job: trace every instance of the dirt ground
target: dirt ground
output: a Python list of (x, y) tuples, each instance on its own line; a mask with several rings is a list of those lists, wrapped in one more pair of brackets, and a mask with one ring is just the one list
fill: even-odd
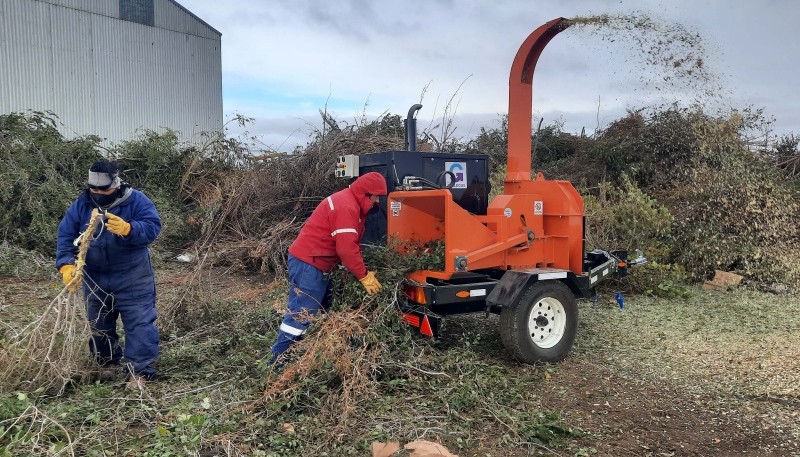
[[(581, 304), (581, 325), (574, 350), (569, 358), (553, 367), (547, 383), (538, 387), (539, 408), (560, 414), (566, 423), (583, 431), (584, 435), (569, 445), (568, 450), (538, 449), (542, 455), (650, 456), (800, 456), (800, 320), (797, 316), (800, 306), (797, 298), (742, 291), (711, 293), (697, 289), (689, 301), (629, 297), (624, 311), (611, 304), (594, 307), (587, 303)], [(496, 331), (496, 320), (464, 316), (449, 320), (455, 334), (478, 330), (489, 335)]]
[[(691, 301), (630, 297), (624, 311), (605, 302), (600, 306), (581, 304), (581, 323), (574, 351), (566, 361), (547, 368), (547, 382), (534, 387), (540, 403), (529, 407), (559, 413), (565, 423), (582, 431), (582, 435), (557, 449), (535, 446), (512, 455), (603, 456), (800, 456), (800, 298), (750, 292), (709, 293), (697, 290)], [(0, 276), (0, 315), (24, 316), (28, 304), (39, 302), (51, 294), (58, 285)], [(496, 336), (497, 317), (463, 316), (448, 319), (445, 329), (446, 345), (459, 344), (459, 336), (477, 332), (485, 335), (487, 356), (501, 360), (502, 348)], [(219, 294), (267, 294), (271, 288), (266, 283), (254, 284), (250, 278), (227, 277), (236, 287), (219, 289)], [(180, 282), (178, 273), (160, 273), (161, 288)], [(540, 370), (546, 368), (525, 366), (506, 361), (517, 370)], [(511, 455), (481, 450), (477, 455)], [(236, 299), (254, 299), (237, 295)]]
[[(583, 440), (587, 447), (597, 448), (597, 455), (618, 456), (682, 456), (711, 455), (779, 456), (800, 455), (797, 438), (768, 419), (781, 415), (784, 421), (797, 420), (797, 404), (784, 405), (752, 399), (730, 400), (710, 394), (693, 394), (671, 384), (631, 379), (622, 376), (611, 366), (576, 358), (564, 364), (554, 377), (555, 385), (569, 385), (569, 390), (558, 387), (542, 392), (542, 403), (563, 415), (564, 420), (586, 431), (587, 435)], [(796, 436), (798, 424), (783, 423), (793, 428)]]

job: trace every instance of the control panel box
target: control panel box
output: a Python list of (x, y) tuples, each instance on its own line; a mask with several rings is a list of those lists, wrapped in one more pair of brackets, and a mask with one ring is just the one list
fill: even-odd
[(360, 176), (359, 171), (359, 156), (357, 155), (350, 154), (348, 155), (339, 156), (337, 159), (335, 171), (335, 176), (339, 178), (348, 178)]

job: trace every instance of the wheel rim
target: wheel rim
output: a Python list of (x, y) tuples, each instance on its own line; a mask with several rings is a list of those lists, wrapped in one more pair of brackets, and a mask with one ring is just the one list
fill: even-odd
[(541, 348), (550, 348), (559, 343), (564, 335), (566, 327), (566, 315), (564, 307), (560, 301), (551, 297), (544, 297), (534, 304), (529, 315), (528, 324), (528, 332), (534, 344)]

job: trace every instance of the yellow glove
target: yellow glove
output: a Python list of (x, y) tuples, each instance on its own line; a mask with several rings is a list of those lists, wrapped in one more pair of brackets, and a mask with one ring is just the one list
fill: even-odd
[(108, 219), (105, 225), (109, 232), (119, 235), (124, 236), (129, 236), (131, 229), (131, 225), (120, 217), (115, 215), (111, 213), (105, 213)]
[(372, 295), (376, 294), (381, 290), (382, 286), (376, 277), (374, 271), (369, 271), (366, 276), (360, 279), (361, 284), (363, 285), (366, 290), (368, 294)]
[[(62, 281), (65, 286), (70, 285), (75, 276), (76, 267), (72, 264), (64, 264), (58, 269), (62, 276)], [(70, 287), (70, 291), (75, 291), (79, 283), (77, 282)]]

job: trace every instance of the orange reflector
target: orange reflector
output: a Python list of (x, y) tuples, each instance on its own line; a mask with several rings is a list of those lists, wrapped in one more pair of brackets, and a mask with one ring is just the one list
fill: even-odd
[(412, 301), (418, 304), (424, 305), (427, 304), (424, 289), (421, 287), (414, 286), (410, 284), (406, 284), (403, 286), (405, 295)]
[(433, 332), (429, 320), (427, 316), (424, 316), (422, 320), (422, 324), (419, 328), (420, 333), (427, 336), (432, 337), (433, 337)]
[(620, 268), (625, 268), (627, 267), (627, 263), (625, 262), (620, 261), (617, 265)]
[(460, 291), (455, 294), (455, 295), (460, 298), (467, 298), (470, 296), (470, 292), (468, 291)]
[(415, 301), (419, 304), (425, 305), (426, 303), (426, 297), (424, 291), (421, 287), (415, 287), (416, 293), (416, 300)]

